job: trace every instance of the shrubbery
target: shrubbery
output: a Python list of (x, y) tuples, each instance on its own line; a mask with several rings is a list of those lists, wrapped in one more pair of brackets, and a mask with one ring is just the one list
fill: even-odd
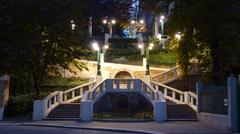
[[(41, 87), (41, 92), (40, 96), (36, 97), (37, 95), (33, 93), (34, 91), (28, 89), (28, 90), (20, 92), (20, 91), (17, 92), (13, 94), (11, 93), (15, 90), (14, 87), (19, 87), (16, 85), (11, 87), (9, 100), (5, 110), (5, 117), (26, 117), (31, 118), (31, 117), (33, 110), (33, 101), (38, 99), (42, 99), (48, 95), (52, 92), (57, 91), (64, 91), (89, 81), (87, 79), (73, 78), (49, 77), (46, 77), (48, 78), (44, 79), (43, 83)], [(21, 85), (21, 86), (24, 90), (23, 85)]]
[(34, 100), (33, 95), (28, 94), (26, 95), (19, 95), (15, 97), (11, 96), (10, 95), (9, 101), (6, 108), (5, 112), (5, 116), (8, 117), (16, 117), (31, 116), (33, 107), (33, 102)]

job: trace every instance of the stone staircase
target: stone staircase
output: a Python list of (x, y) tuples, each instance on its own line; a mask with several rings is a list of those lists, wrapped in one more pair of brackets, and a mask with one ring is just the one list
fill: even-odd
[[(197, 120), (197, 96), (194, 92), (182, 90), (180, 90), (166, 85), (173, 83), (179, 87), (183, 87), (180, 89), (185, 89), (182, 84), (182, 83), (177, 80), (178, 76), (177, 68), (167, 72), (155, 77), (151, 83), (151, 85), (147, 85), (145, 82), (137, 79), (129, 79), (124, 80), (112, 79), (105, 80), (98, 84), (95, 82), (91, 82), (74, 88), (67, 91), (61, 92), (63, 91), (57, 91), (51, 94), (45, 98), (43, 102), (47, 104), (47, 111), (49, 111), (48, 116), (42, 119), (48, 119), (52, 120), (57, 119), (80, 119), (80, 115), (83, 120), (82, 113), (86, 112), (79, 112), (86, 109), (82, 108), (80, 111), (80, 107), (85, 106), (88, 110), (89, 107), (84, 104), (84, 103), (88, 102), (88, 99), (95, 99), (94, 96), (98, 98), (100, 94), (105, 94), (107, 90), (109, 92), (115, 91), (113, 92), (139, 92), (138, 88), (141, 87), (141, 91), (149, 101), (154, 102), (157, 98), (166, 101), (167, 99), (167, 120), (172, 121), (170, 120), (189, 121), (187, 120), (193, 121)], [(163, 77), (165, 82), (160, 82)], [(83, 104), (82, 106), (80, 106), (80, 99)], [(107, 84), (108, 88), (104, 88)]]
[(47, 117), (47, 119), (78, 119), (80, 114), (80, 103), (73, 103), (69, 104), (61, 104), (52, 110)]
[(196, 121), (198, 120), (196, 112), (190, 107), (188, 105), (184, 104), (167, 104), (167, 120), (170, 121), (172, 120), (177, 121)]
[[(185, 104), (177, 104), (173, 102), (169, 101), (167, 101), (167, 121), (197, 121), (197, 115), (195, 111), (192, 108)], [(77, 102), (80, 102), (80, 100), (76, 100), (75, 103), (67, 104), (61, 104), (58, 106), (53, 110), (50, 113), (47, 117), (46, 119), (48, 120), (52, 120), (56, 119), (58, 120), (75, 119), (79, 119), (80, 111), (80, 103), (76, 103)]]

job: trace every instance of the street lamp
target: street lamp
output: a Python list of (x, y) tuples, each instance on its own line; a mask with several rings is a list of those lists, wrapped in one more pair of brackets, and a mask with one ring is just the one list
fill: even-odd
[(178, 41), (181, 40), (181, 33), (179, 32), (175, 34), (175, 37)]
[[(148, 44), (145, 50), (147, 51), (145, 51), (146, 63), (146, 74), (144, 75), (150, 75), (150, 66), (149, 62), (150, 54), (150, 50), (152, 50), (154, 46), (154, 45), (155, 44), (151, 43), (149, 44)], [(144, 48), (143, 47), (143, 44), (139, 44), (138, 47), (140, 49)]]
[(165, 16), (163, 14), (160, 18), (161, 28), (161, 34), (164, 35), (164, 24)]
[(136, 35), (139, 30), (140, 29), (144, 26), (145, 22), (143, 19), (141, 19), (137, 21), (133, 20), (130, 21), (131, 27), (131, 29), (133, 32), (132, 31), (133, 35)]
[(95, 51), (97, 51), (97, 75), (100, 75), (101, 77), (101, 71), (100, 58), (100, 48), (98, 43), (97, 42), (93, 42), (95, 43), (92, 43), (92, 46)]
[(102, 21), (104, 25), (108, 25), (109, 29), (110, 36), (112, 37), (113, 31), (113, 25), (117, 24), (116, 23), (116, 20), (115, 19), (107, 20), (109, 19), (105, 19)]
[(71, 20), (71, 26), (72, 30), (75, 30), (76, 26), (76, 23), (75, 25), (74, 20)]

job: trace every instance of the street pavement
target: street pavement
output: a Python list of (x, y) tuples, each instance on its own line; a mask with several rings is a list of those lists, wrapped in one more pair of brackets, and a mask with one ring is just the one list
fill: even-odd
[[(47, 131), (47, 134), (65, 134), (64, 132), (71, 134), (79, 133), (82, 134), (86, 134), (84, 133), (90, 134), (94, 133), (95, 134), (106, 134), (110, 133), (112, 134), (117, 133), (115, 134), (122, 133), (129, 133), (126, 131), (122, 132), (113, 130), (129, 130), (133, 133), (135, 131), (143, 133), (146, 132), (157, 134), (226, 134), (231, 132), (221, 129), (222, 128), (217, 128), (202, 124), (196, 121), (172, 121), (160, 123), (156, 122), (103, 122), (95, 121), (91, 122), (69, 121), (43, 121), (31, 122), (33, 121), (25, 122), (13, 122), (0, 122), (0, 134), (28, 134), (28, 132), (32, 132), (31, 134), (43, 134)], [(73, 128), (67, 128), (68, 126)], [(110, 129), (112, 131), (106, 131)], [(13, 133), (17, 131), (19, 133)], [(9, 130), (11, 132), (6, 132)], [(62, 127), (67, 126), (64, 128)]]
[(73, 129), (65, 128), (47, 127), (28, 126), (26, 126), (10, 125), (6, 125), (4, 126), (0, 126), (0, 134), (124, 134), (119, 132), (105, 131), (89, 130)]

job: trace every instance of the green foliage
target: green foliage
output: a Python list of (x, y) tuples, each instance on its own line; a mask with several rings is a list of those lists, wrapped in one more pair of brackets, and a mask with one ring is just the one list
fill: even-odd
[(117, 113), (115, 114), (96, 114), (95, 112), (93, 116), (94, 120), (109, 119), (123, 119), (132, 120), (130, 119), (135, 120), (135, 119), (142, 120), (153, 120), (154, 118), (153, 112), (139, 112), (135, 114), (129, 114), (129, 115)]
[(88, 82), (88, 80), (87, 79), (73, 78), (66, 78), (49, 76), (45, 78), (44, 79), (41, 86), (41, 93), (38, 97), (37, 95), (33, 93), (29, 93), (30, 89), (32, 88), (25, 86), (28, 84), (23, 81), (18, 82), (21, 84), (14, 84), (16, 83), (11, 84), (10, 96), (5, 112), (5, 117), (24, 117), (31, 118), (31, 116), (33, 108), (33, 101), (37, 99), (42, 99), (51, 93), (55, 91), (64, 91), (77, 86)]
[(157, 65), (176, 65), (176, 54), (174, 52), (170, 51), (161, 51), (153, 53), (152, 54), (151, 52), (149, 61), (152, 66), (152, 64)]
[[(165, 9), (170, 3), (174, 2), (174, 8), (171, 13), (166, 23), (167, 33), (172, 37), (171, 46), (175, 46), (175, 50), (177, 54), (179, 64), (183, 69), (184, 74), (186, 75), (189, 67), (193, 61), (197, 61), (197, 62), (202, 64), (206, 71), (210, 71), (215, 74), (221, 74), (228, 75), (231, 73), (238, 74), (239, 72), (240, 64), (239, 60), (240, 54), (239, 52), (240, 48), (239, 39), (239, 35), (240, 28), (238, 24), (240, 15), (239, 12), (239, 8), (238, 8), (240, 4), (238, 0), (195, 0), (188, 1), (184, 0), (163, 0), (161, 7), (157, 7), (159, 0), (151, 0), (149, 1), (144, 1), (149, 4), (151, 8), (154, 13), (159, 13), (159, 11), (153, 7)], [(175, 34), (180, 31), (182, 36), (180, 41), (173, 39)]]
[(33, 102), (35, 98), (33, 98), (33, 95), (32, 95), (26, 94), (28, 95), (20, 95), (16, 97), (10, 96), (5, 112), (5, 116), (8, 117), (26, 117), (26, 116), (30, 118), (31, 118), (32, 111), (33, 107)]
[(136, 45), (138, 41), (137, 39), (125, 38), (111, 38), (110, 37), (109, 42), (111, 46), (111, 48), (118, 48), (122, 49), (126, 48), (124, 49), (129, 48), (134, 48)]
[[(4, 73), (10, 73), (13, 77), (20, 74), (25, 74), (31, 78), (33, 86), (39, 96), (40, 92), (40, 86), (44, 76), (47, 71), (57, 73), (57, 69), (55, 65), (59, 65), (66, 69), (69, 69), (69, 64), (72, 63), (80, 69), (85, 67), (82, 65), (76, 64), (75, 59), (85, 56), (86, 57), (90, 52), (85, 44), (87, 37), (84, 28), (87, 24), (83, 17), (84, 7), (85, 5), (83, 1), (79, 1), (51, 0), (52, 1), (44, 0), (41, 1), (37, 0), (32, 0), (18, 1), (10, 0), (8, 1), (2, 0), (1, 3), (3, 5), (0, 9), (3, 15), (0, 21), (1, 34), (0, 35), (0, 47), (5, 49), (0, 49), (0, 71)], [(75, 30), (72, 30), (71, 23), (72, 19), (76, 26)]]
[[(136, 48), (128, 49), (111, 49), (111, 48), (107, 51), (106, 56), (106, 61), (110, 62), (114, 62), (112, 61), (117, 58), (124, 57), (128, 60), (126, 64), (134, 64), (140, 65), (142, 64), (142, 60), (143, 56), (140, 55), (140, 50)], [(168, 65), (176, 65), (176, 55), (174, 50), (164, 50), (156, 47), (151, 51), (150, 52), (150, 57), (149, 61), (151, 66)]]
[(49, 77), (46, 77), (43, 81), (41, 86), (63, 86), (74, 87), (85, 83), (88, 82), (88, 79), (77, 78), (71, 77), (73, 78), (66, 78), (51, 76), (47, 76)]
[(155, 46), (160, 44), (160, 42), (159, 38), (155, 37), (153, 37), (148, 41), (154, 44)]

